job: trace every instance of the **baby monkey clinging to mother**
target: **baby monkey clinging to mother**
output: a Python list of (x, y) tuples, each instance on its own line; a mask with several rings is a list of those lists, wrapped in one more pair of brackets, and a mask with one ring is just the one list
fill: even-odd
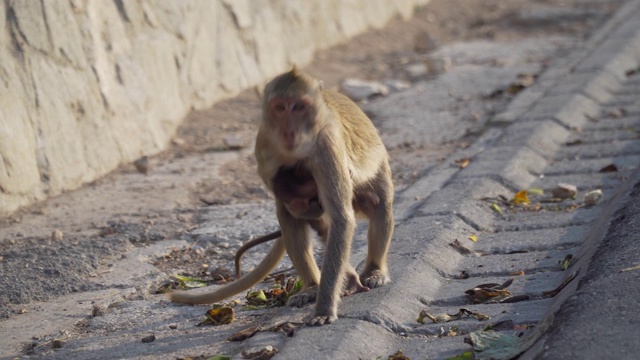
[[(387, 152), (373, 124), (357, 105), (339, 93), (324, 89), (321, 82), (294, 69), (278, 76), (267, 84), (264, 93), (262, 122), (256, 139), (255, 152), (258, 163), (258, 173), (268, 188), (275, 193), (277, 217), (282, 232), (267, 255), (254, 270), (237, 281), (210, 293), (198, 294), (176, 291), (168, 295), (172, 301), (187, 303), (212, 303), (247, 290), (259, 282), (274, 269), (286, 251), (303, 283), (303, 290), (289, 298), (288, 305), (301, 306), (316, 299), (315, 313), (309, 321), (310, 325), (322, 325), (336, 320), (338, 303), (345, 283), (347, 293), (385, 285), (390, 281), (387, 265), (387, 256), (394, 226), (392, 210), (393, 202), (393, 188)], [(356, 212), (368, 218), (368, 252), (364, 270), (359, 276), (348, 262), (356, 224), (355, 220)], [(317, 231), (326, 248), (321, 272), (314, 259), (310, 229)], [(292, 192), (279, 189), (290, 182), (297, 188)], [(287, 173), (295, 179), (286, 179)]]

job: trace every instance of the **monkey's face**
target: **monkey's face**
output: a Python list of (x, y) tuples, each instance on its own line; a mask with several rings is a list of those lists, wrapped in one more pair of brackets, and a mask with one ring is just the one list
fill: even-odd
[(295, 97), (273, 97), (268, 103), (267, 111), (272, 123), (272, 127), (276, 141), (280, 148), (285, 152), (299, 158), (303, 158), (307, 156), (311, 150), (313, 142), (310, 136), (310, 131), (313, 125), (313, 121), (315, 114), (312, 101), (307, 96), (297, 96)]

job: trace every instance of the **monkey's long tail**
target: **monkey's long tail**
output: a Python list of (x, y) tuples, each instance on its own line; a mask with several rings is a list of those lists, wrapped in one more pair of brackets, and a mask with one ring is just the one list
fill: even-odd
[(260, 244), (279, 238), (281, 235), (281, 231), (277, 231), (272, 233), (271, 233), (249, 241), (240, 247), (237, 251), (235, 257), (235, 265), (236, 279), (241, 279), (241, 259), (244, 253), (251, 248)]
[(282, 239), (278, 238), (269, 252), (266, 256), (257, 266), (254, 270), (238, 280), (214, 291), (205, 293), (200, 293), (196, 294), (190, 291), (174, 291), (166, 294), (169, 300), (180, 303), (191, 304), (208, 304), (220, 301), (249, 289), (264, 279), (278, 264), (285, 253), (285, 248)]

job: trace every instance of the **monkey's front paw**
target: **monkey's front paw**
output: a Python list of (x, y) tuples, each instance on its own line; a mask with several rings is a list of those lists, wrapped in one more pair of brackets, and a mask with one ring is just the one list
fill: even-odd
[(317, 290), (317, 287), (312, 287), (303, 290), (298, 293), (291, 296), (287, 301), (287, 306), (297, 307), (301, 307), (316, 300)]
[(308, 325), (313, 326), (321, 326), (325, 324), (330, 324), (334, 322), (338, 319), (337, 315), (316, 315), (311, 318), (307, 323)]
[(387, 273), (380, 270), (373, 270), (360, 275), (363, 284), (367, 287), (372, 288), (380, 287), (388, 284), (391, 280)]

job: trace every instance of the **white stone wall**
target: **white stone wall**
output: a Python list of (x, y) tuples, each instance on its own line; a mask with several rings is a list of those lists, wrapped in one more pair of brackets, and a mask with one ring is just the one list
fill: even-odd
[(343, 41), (372, 27), (381, 27), (393, 17), (410, 17), (415, 6), (427, 4), (428, 0), (52, 0), (0, 0), (0, 214), (7, 214), (21, 206), (75, 188), (143, 155), (156, 153), (164, 149), (179, 123), (191, 109), (207, 107), (248, 87), (261, 83), (294, 64), (304, 65), (310, 61), (315, 51)]

